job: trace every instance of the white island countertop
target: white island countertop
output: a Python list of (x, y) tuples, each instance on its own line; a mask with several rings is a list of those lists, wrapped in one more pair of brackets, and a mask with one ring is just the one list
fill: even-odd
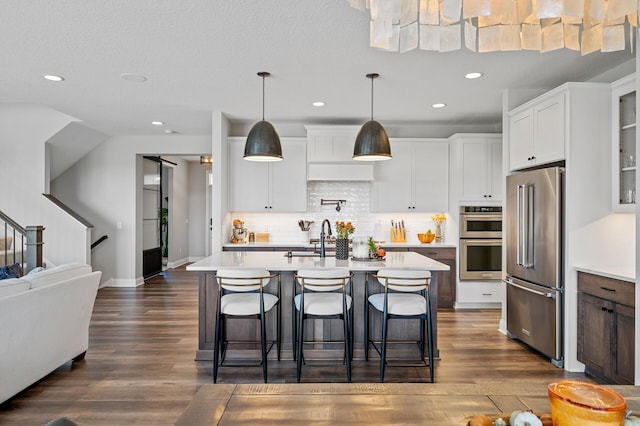
[(238, 269), (243, 268), (257, 268), (272, 271), (295, 271), (301, 269), (334, 268), (342, 268), (352, 271), (372, 271), (384, 268), (406, 269), (437, 271), (446, 271), (450, 269), (448, 265), (414, 252), (388, 252), (384, 260), (375, 261), (339, 260), (332, 256), (322, 257), (304, 255), (291, 257), (287, 257), (285, 252), (262, 252), (240, 251), (230, 252), (224, 251), (218, 256), (206, 257), (188, 266), (186, 270), (199, 272), (214, 271), (224, 268)]

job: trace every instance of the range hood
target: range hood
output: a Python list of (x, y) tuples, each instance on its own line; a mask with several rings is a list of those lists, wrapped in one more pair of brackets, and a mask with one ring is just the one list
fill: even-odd
[(370, 163), (354, 163), (308, 163), (307, 176), (307, 181), (374, 181), (374, 165)]

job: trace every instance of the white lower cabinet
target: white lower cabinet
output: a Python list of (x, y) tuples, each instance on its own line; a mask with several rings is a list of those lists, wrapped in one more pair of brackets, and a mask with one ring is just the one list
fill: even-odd
[(449, 148), (447, 139), (412, 139), (391, 139), (392, 160), (377, 162), (374, 167), (375, 180), (372, 184), (371, 197), (371, 211), (378, 212), (427, 212), (448, 211)]
[(306, 138), (282, 138), (281, 142), (284, 160), (270, 163), (248, 161), (243, 158), (245, 138), (229, 138), (229, 210), (245, 212), (305, 212), (307, 207), (306, 168)]
[(504, 284), (500, 281), (459, 281), (457, 289), (457, 293), (456, 308), (470, 308), (493, 307), (499, 307), (504, 300)]

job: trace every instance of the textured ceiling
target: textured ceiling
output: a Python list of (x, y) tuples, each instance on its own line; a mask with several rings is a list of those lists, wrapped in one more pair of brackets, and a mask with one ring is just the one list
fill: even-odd
[[(375, 118), (382, 123), (500, 123), (503, 88), (550, 89), (566, 81), (585, 81), (635, 57), (630, 51), (582, 56), (576, 52), (564, 50), (542, 54), (530, 51), (477, 54), (464, 49), (446, 54), (416, 50), (403, 54), (377, 51), (368, 46), (368, 13), (350, 8), (345, 0), (132, 0), (6, 0), (0, 3), (0, 101), (42, 103), (82, 120), (88, 126), (111, 135), (162, 133), (149, 123), (153, 120), (165, 121), (165, 126), (182, 134), (210, 134), (211, 111), (223, 111), (233, 122), (250, 123), (260, 119), (262, 90), (257, 71), (270, 71), (273, 77), (266, 79), (266, 119), (275, 122), (334, 123), (360, 124), (370, 116), (370, 82), (364, 75), (373, 71), (382, 75), (375, 82)], [(120, 79), (122, 73), (143, 74), (149, 79), (143, 84)], [(42, 74), (56, 74), (66, 77), (62, 84), (43, 80)], [(483, 71), (485, 77), (472, 81), (462, 78), (468, 71)], [(430, 104), (443, 101), (448, 107), (435, 111)], [(310, 105), (317, 99), (327, 103), (322, 109)]]

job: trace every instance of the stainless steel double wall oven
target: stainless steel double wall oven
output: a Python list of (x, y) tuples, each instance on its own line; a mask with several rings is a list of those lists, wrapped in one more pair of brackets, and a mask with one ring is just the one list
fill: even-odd
[(460, 280), (502, 280), (502, 206), (460, 206)]

